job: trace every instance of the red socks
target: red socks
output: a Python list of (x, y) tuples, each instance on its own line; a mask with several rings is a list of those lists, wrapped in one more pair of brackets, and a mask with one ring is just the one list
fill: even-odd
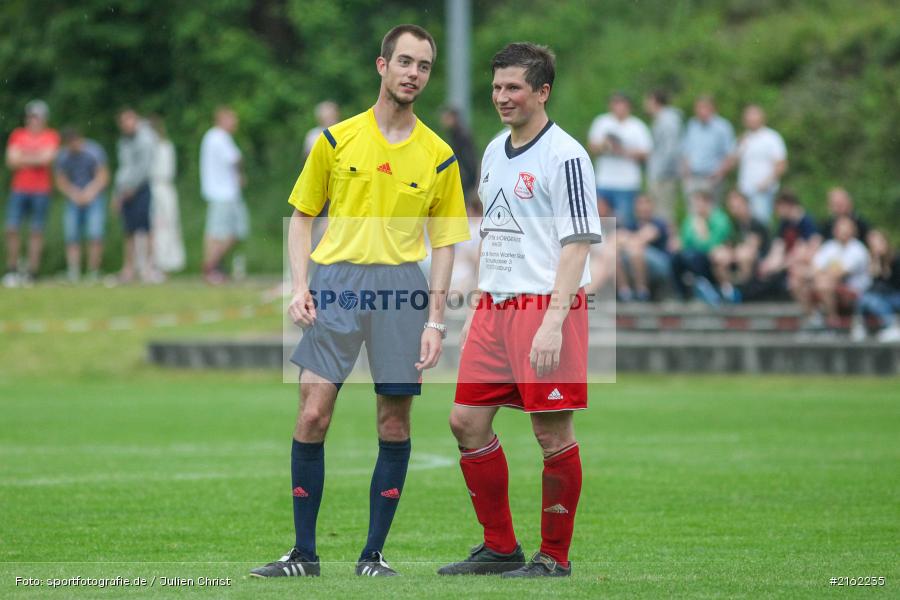
[[(513, 528), (509, 505), (508, 486), (508, 468), (505, 455), (496, 435), (489, 444), (479, 449), (460, 448), (461, 454), (460, 465), (478, 520), (484, 528), (484, 542), (487, 547), (496, 552), (506, 554), (513, 552), (517, 544)], [(580, 470), (579, 472), (579, 490), (580, 488)], [(571, 537), (571, 525), (568, 536)]]
[(553, 558), (564, 567), (568, 567), (568, 552), (572, 537), (575, 515), (582, 485), (582, 469), (577, 442), (545, 458), (542, 483), (543, 511), (541, 517), (541, 526), (542, 542), (540, 550)]
[[(492, 550), (505, 554), (511, 553), (517, 544), (513, 528), (508, 497), (508, 468), (505, 456), (496, 435), (487, 446), (477, 449), (461, 449), (460, 465), (479, 521), (483, 527), (485, 545)], [(540, 550), (553, 558), (563, 566), (568, 567), (568, 552), (571, 542), (576, 511), (582, 485), (582, 469), (577, 442), (544, 459), (541, 526), (542, 543)]]

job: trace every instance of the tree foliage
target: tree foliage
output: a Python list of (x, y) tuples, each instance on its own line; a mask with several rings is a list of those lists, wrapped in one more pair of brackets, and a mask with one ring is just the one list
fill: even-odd
[[(53, 125), (76, 124), (111, 149), (115, 139), (114, 112), (125, 104), (164, 116), (179, 153), (182, 208), (187, 238), (196, 240), (202, 231), (203, 207), (199, 197), (196, 155), (215, 105), (235, 106), (243, 122), (238, 140), (246, 154), (250, 181), (248, 194), (254, 219), (251, 267), (275, 270), (280, 263), (281, 216), (287, 214), (285, 199), (300, 167), (302, 135), (313, 124), (312, 107), (326, 97), (340, 102), (347, 117), (371, 105), (378, 92), (374, 61), (383, 34), (394, 24), (413, 21), (430, 29), (439, 42), (438, 67), (416, 111), (433, 126), (445, 93), (444, 0), (206, 0), (197, 3), (172, 0), (6, 0), (0, 7), (0, 135), (18, 126), (25, 101), (40, 96), (51, 104)], [(550, 106), (551, 117), (581, 138), (592, 118), (603, 110), (612, 90), (627, 90), (637, 97), (660, 85), (674, 92), (675, 103), (689, 114), (692, 100), (698, 93), (714, 93), (724, 115), (736, 123), (746, 102), (759, 102), (768, 110), (770, 124), (786, 137), (791, 167), (786, 181), (821, 215), (825, 190), (836, 183), (848, 186), (869, 218), (900, 232), (900, 45), (900, 10), (888, 0), (802, 2), (767, 0), (684, 0), (676, 2), (637, 0), (473, 0), (473, 127), (482, 146), (500, 126), (490, 104), (490, 56), (505, 43), (528, 39), (553, 46), (560, 67)], [(191, 263), (196, 266), (200, 248), (190, 248)], [(61, 266), (61, 250), (50, 256)]]

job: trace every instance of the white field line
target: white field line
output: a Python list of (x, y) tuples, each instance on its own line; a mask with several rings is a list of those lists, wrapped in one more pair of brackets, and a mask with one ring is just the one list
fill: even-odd
[[(72, 476), (51, 476), (24, 478), (16, 477), (0, 478), (0, 488), (11, 488), (57, 486), (84, 484), (113, 484), (150, 481), (167, 482), (240, 479), (262, 479), (284, 477), (287, 471), (287, 463), (284, 469), (266, 471), (257, 469), (238, 471), (218, 471), (151, 473), (106, 472)], [(415, 471), (424, 471), (455, 466), (456, 460), (440, 455), (414, 452), (411, 458), (409, 469)], [(326, 476), (351, 476), (371, 474), (372, 467), (342, 468), (330, 468), (326, 465)]]
[(94, 331), (126, 331), (138, 329), (175, 327), (181, 324), (208, 324), (237, 319), (244, 319), (269, 314), (271, 309), (265, 304), (245, 305), (228, 309), (213, 309), (188, 312), (181, 314), (165, 313), (154, 315), (113, 316), (108, 318), (47, 319), (28, 319), (20, 321), (0, 321), (0, 333), (14, 333), (43, 334), (52, 331), (68, 333), (84, 333)]

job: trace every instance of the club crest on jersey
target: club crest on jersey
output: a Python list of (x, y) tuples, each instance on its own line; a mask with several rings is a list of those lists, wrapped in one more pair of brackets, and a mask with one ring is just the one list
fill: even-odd
[(530, 199), (534, 197), (534, 190), (535, 176), (527, 172), (520, 172), (518, 180), (514, 189), (514, 192), (517, 197), (521, 199)]

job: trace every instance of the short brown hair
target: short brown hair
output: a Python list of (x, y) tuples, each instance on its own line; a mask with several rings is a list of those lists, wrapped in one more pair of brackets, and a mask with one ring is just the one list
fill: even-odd
[(494, 55), (491, 64), (493, 74), (499, 69), (515, 66), (525, 68), (525, 80), (535, 92), (545, 84), (552, 86), (555, 79), (555, 55), (549, 47), (528, 42), (509, 44)]
[(801, 205), (800, 200), (796, 193), (791, 190), (787, 189), (782, 189), (777, 195), (775, 200), (775, 204), (782, 204), (790, 206), (797, 206)]
[(649, 92), (648, 96), (660, 105), (664, 106), (668, 105), (670, 101), (669, 97), (669, 93), (665, 90), (661, 88), (657, 88)]
[(426, 30), (418, 25), (410, 24), (401, 24), (391, 29), (384, 37), (382, 42), (380, 56), (389, 62), (394, 52), (398, 38), (406, 33), (413, 35), (416, 39), (429, 41), (432, 51), (432, 63), (436, 57), (436, 45), (432, 35)]

